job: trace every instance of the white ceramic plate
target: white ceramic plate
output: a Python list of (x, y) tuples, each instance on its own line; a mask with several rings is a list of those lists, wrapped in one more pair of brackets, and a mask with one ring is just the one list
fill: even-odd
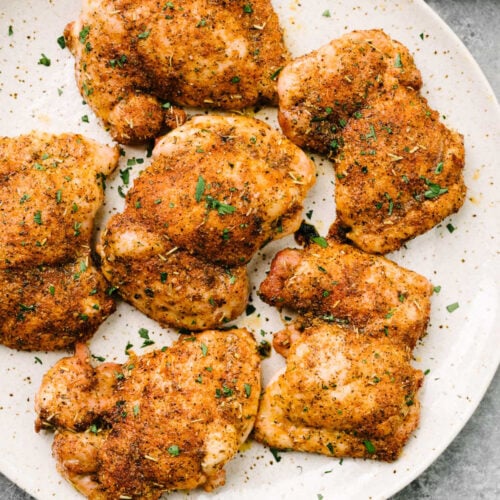
[[(421, 425), (397, 462), (390, 464), (359, 460), (343, 460), (298, 453), (282, 453), (278, 463), (268, 449), (252, 442), (227, 467), (227, 484), (209, 495), (198, 490), (188, 495), (193, 498), (336, 498), (385, 498), (401, 489), (435, 460), (465, 424), (482, 397), (500, 361), (499, 296), (500, 275), (497, 257), (500, 217), (496, 172), (499, 138), (499, 115), (497, 102), (478, 66), (454, 34), (422, 1), (317, 0), (313, 1), (275, 0), (275, 6), (286, 31), (286, 40), (294, 56), (303, 54), (352, 29), (380, 28), (409, 47), (425, 80), (423, 91), (432, 106), (440, 111), (446, 124), (464, 133), (467, 158), (465, 177), (469, 189), (467, 200), (461, 211), (392, 256), (396, 261), (423, 274), (442, 289), (434, 298), (429, 334), (415, 352), (415, 366), (429, 372), (421, 394), (422, 406)], [(60, 49), (56, 41), (67, 23), (77, 17), (81, 0), (0, 0), (0, 135), (15, 135), (38, 129), (54, 132), (73, 131), (110, 143), (107, 136), (76, 90), (73, 75), (73, 61), (68, 51)], [(39, 499), (81, 498), (57, 473), (50, 449), (52, 434), (34, 434), (33, 396), (45, 371), (63, 354), (19, 353), (0, 346), (0, 471)], [(129, 340), (139, 348), (139, 327), (149, 328), (156, 347), (170, 343), (177, 335), (161, 328), (126, 304), (120, 304), (116, 313), (102, 326), (90, 344), (93, 353), (111, 360), (124, 361), (124, 348)], [(334, 217), (332, 194), (333, 173), (329, 163), (316, 158), (320, 179), (306, 201), (306, 211), (313, 210), (312, 221), (324, 235)], [(236, 322), (254, 331), (257, 338), (268, 337), (282, 326), (278, 314), (258, 300), (253, 292), (253, 302), (259, 311)], [(275, 251), (293, 243), (292, 238), (270, 244), (249, 265), (254, 291), (258, 286)], [(121, 180), (118, 175), (108, 181), (107, 202), (101, 213), (101, 226), (113, 211), (120, 210), (123, 202), (116, 192)], [(127, 148), (120, 168), (125, 168), (128, 158), (145, 158), (144, 163), (133, 166), (133, 177), (149, 163), (144, 149)], [(265, 361), (263, 370), (265, 382), (284, 363), (277, 355)], [(276, 126), (275, 110), (264, 110), (257, 115)], [(44, 53), (52, 61), (49, 67), (37, 63)], [(445, 306), (457, 302), (460, 307), (451, 314)], [(88, 115), (89, 123), (82, 122), (81, 116)], [(457, 229), (450, 234), (448, 223)]]

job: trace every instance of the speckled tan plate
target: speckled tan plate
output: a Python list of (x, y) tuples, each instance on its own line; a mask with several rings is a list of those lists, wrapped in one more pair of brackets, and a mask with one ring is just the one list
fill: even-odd
[[(398, 491), (424, 470), (449, 444), (476, 408), (500, 361), (499, 296), (500, 273), (497, 256), (500, 214), (498, 203), (498, 173), (499, 115), (497, 103), (481, 71), (459, 40), (421, 0), (399, 2), (334, 0), (274, 0), (274, 4), (286, 31), (286, 41), (294, 55), (301, 55), (352, 29), (380, 28), (408, 46), (424, 76), (424, 93), (433, 107), (440, 110), (446, 124), (464, 133), (467, 156), (465, 176), (469, 191), (463, 210), (392, 256), (398, 262), (427, 276), (442, 291), (434, 296), (431, 322), (426, 340), (415, 350), (415, 365), (428, 373), (422, 393), (422, 423), (397, 462), (390, 464), (338, 459), (288, 452), (277, 462), (269, 450), (251, 441), (227, 467), (227, 484), (210, 495), (197, 490), (188, 495), (193, 498), (253, 499), (258, 498), (384, 498)], [(77, 92), (73, 77), (73, 61), (68, 51), (59, 48), (57, 41), (67, 22), (77, 18), (81, 0), (0, 0), (0, 134), (11, 136), (39, 129), (55, 132), (76, 131), (107, 143), (111, 142)], [(62, 354), (20, 353), (0, 347), (0, 470), (38, 499), (76, 499), (81, 497), (57, 474), (51, 453), (52, 434), (34, 434), (33, 396), (44, 373)], [(139, 327), (148, 328), (157, 348), (173, 341), (177, 334), (164, 330), (126, 304), (120, 304), (116, 313), (102, 326), (90, 344), (93, 353), (109, 360), (124, 360), (124, 349), (129, 340), (140, 351)], [(270, 259), (279, 248), (294, 244), (291, 238), (269, 245), (250, 264), (255, 314), (240, 318), (238, 324), (250, 328), (260, 340), (282, 327), (279, 315), (256, 298), (255, 291), (269, 266)], [(306, 201), (306, 211), (313, 210), (312, 221), (323, 235), (334, 218), (332, 169), (328, 162), (316, 158), (320, 180)], [(108, 181), (107, 202), (101, 213), (101, 226), (110, 214), (121, 208), (123, 201), (116, 192), (121, 183), (119, 175)], [(149, 163), (144, 150), (127, 148), (121, 168), (132, 158), (145, 159), (133, 166), (133, 177)], [(284, 364), (277, 355), (263, 362), (265, 382)], [(275, 110), (265, 109), (257, 115), (276, 126)], [(49, 67), (37, 63), (44, 53), (52, 61)], [(446, 306), (457, 302), (460, 307), (450, 314)], [(449, 222), (457, 229), (451, 234), (446, 226)]]

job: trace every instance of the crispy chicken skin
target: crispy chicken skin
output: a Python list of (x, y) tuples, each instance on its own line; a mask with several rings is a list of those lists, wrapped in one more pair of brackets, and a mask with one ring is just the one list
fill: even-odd
[(320, 153), (335, 152), (340, 139), (342, 129), (354, 113), (362, 109), (372, 97), (396, 85), (418, 89), (422, 86), (421, 76), (407, 48), (389, 37), (381, 30), (352, 31), (351, 32), (310, 53), (296, 59), (284, 67), (278, 79), (279, 111), (278, 118), (285, 135), (298, 145)]
[(106, 293), (107, 284), (92, 262), (89, 248), (95, 214), (103, 202), (103, 178), (117, 166), (118, 150), (74, 134), (53, 135), (39, 132), (17, 137), (0, 139), (0, 285), (3, 291), (0, 297), (0, 343), (21, 350), (55, 350), (70, 347), (77, 341), (88, 339), (114, 308), (114, 302)]
[(268, 241), (290, 235), (300, 227), (304, 198), (315, 181), (315, 167), (313, 162), (295, 145), (262, 121), (241, 116), (223, 116), (210, 115), (195, 117), (185, 124), (159, 139), (153, 151), (153, 163), (137, 180), (127, 196), (127, 211), (157, 227), (170, 243), (206, 260), (228, 266), (242, 265), (248, 262), (259, 248)]
[(334, 162), (336, 177), (335, 197), (337, 218), (331, 234), (341, 231), (358, 247), (368, 252), (384, 254), (398, 249), (407, 241), (427, 231), (460, 208), (465, 200), (466, 189), (463, 178), (464, 154), (463, 136), (446, 128), (439, 120), (439, 114), (430, 108), (419, 92), (422, 83), (420, 74), (406, 48), (378, 29), (349, 33), (313, 52), (295, 60), (284, 68), (279, 77), (279, 121), (285, 135), (298, 145), (328, 155)]
[(246, 267), (224, 267), (203, 261), (183, 249), (176, 248), (165, 239), (154, 225), (134, 218), (134, 214), (129, 210), (122, 214), (115, 215), (106, 228), (98, 248), (102, 256), (102, 271), (107, 280), (115, 287), (122, 298), (164, 326), (171, 326), (193, 330), (200, 330), (216, 327), (236, 318), (244, 311), (249, 295), (249, 286)]
[(260, 391), (260, 361), (253, 336), (245, 329), (235, 329), (225, 332), (208, 330), (195, 337), (182, 337), (168, 349), (155, 351), (139, 356), (132, 354), (127, 362), (122, 365), (107, 363), (94, 368), (90, 365), (88, 349), (83, 345), (78, 345), (74, 356), (61, 360), (45, 374), (35, 402), (37, 414), (36, 429), (53, 428), (57, 429), (53, 449), (59, 472), (88, 498), (95, 500), (126, 498), (158, 499), (164, 490), (191, 489), (202, 486), (208, 491), (225, 483), (224, 466), (236, 453), (251, 431), (256, 416)]
[(371, 100), (370, 107), (362, 110), (362, 117), (348, 122), (343, 132), (343, 144), (335, 161), (335, 168), (337, 175), (335, 194), (337, 217), (332, 233), (340, 228), (355, 245), (368, 252), (384, 254), (398, 249), (406, 241), (429, 230), (448, 216), (458, 211), (464, 202), (467, 190), (463, 180), (464, 150), (462, 135), (448, 129), (440, 122), (438, 113), (430, 109), (425, 99), (417, 91), (400, 87)]
[(276, 81), (279, 71), (289, 59), (277, 17), (269, 0), (240, 1), (200, 0), (178, 3), (153, 0), (84, 0), (81, 14), (78, 19), (67, 26), (65, 32), (66, 43), (76, 60), (76, 79), (82, 95), (119, 143), (132, 143), (152, 139), (160, 135), (165, 128), (172, 128), (185, 120), (185, 113), (176, 106), (197, 106), (234, 110), (261, 103), (277, 103)]
[(274, 448), (312, 452), (337, 457), (360, 457), (391, 461), (398, 457), (403, 446), (417, 426), (419, 419), (419, 403), (416, 395), (423, 379), (423, 373), (410, 366), (411, 353), (409, 348), (383, 337), (373, 338), (368, 342), (363, 334), (335, 324), (318, 321), (296, 337), (287, 356), (286, 370), (266, 388), (261, 401), (253, 435), (257, 440)]
[[(352, 246), (328, 239), (326, 248), (312, 243), (304, 249), (284, 249), (277, 253), (272, 262), (270, 272), (259, 288), (259, 295), (265, 302), (278, 307), (288, 307), (306, 316), (301, 321), (307, 325), (310, 317), (319, 317), (329, 322), (347, 325), (366, 337), (385, 337), (413, 349), (416, 343), (425, 333), (430, 313), (430, 299), (433, 289), (431, 283), (424, 277), (400, 266), (384, 257), (368, 254)], [(280, 353), (285, 353), (290, 344), (289, 331), (285, 330), (274, 337), (274, 346)]]

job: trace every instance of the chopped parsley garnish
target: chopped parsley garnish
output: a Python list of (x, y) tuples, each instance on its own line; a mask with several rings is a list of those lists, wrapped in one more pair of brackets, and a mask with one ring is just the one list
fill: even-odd
[(215, 209), (221, 215), (225, 215), (234, 213), (236, 209), (234, 206), (226, 204), (215, 199), (208, 195), (205, 198), (207, 208), (211, 209)]
[(141, 348), (142, 348), (146, 347), (155, 343), (154, 341), (149, 338), (149, 331), (145, 328), (140, 328), (138, 332), (140, 337), (145, 340), (141, 346)]
[(57, 42), (61, 49), (65, 49), (66, 47), (66, 42), (64, 36), (61, 36), (57, 38)]
[(326, 239), (320, 236), (314, 236), (316, 237), (312, 237), (311, 240), (312, 241), (317, 244), (321, 247), (323, 248), (327, 248), (328, 247), (328, 243)]
[(9, 25), (8, 28), (8, 36), (12, 36), (14, 32), (13, 30), (13, 26), (11, 25)]
[(235, 76), (231, 78), (230, 82), (234, 84), (239, 83), (241, 80), (239, 76)]
[(323, 11), (322, 15), (323, 17), (327, 17), (327, 18), (331, 17), (331, 14), (329, 10), (324, 10), (326, 11)]
[(401, 55), (398, 53), (395, 60), (394, 65), (394, 67), (398, 68), (402, 68), (403, 66), (401, 58)]
[(251, 394), (252, 386), (249, 384), (245, 383), (244, 385), (244, 389), (246, 397), (249, 398)]
[(421, 176), (425, 183), (428, 187), (429, 189), (423, 193), (426, 199), (432, 199), (436, 198), (441, 195), (448, 192), (448, 188), (443, 188), (439, 185), (430, 181), (430, 180), (423, 176)]
[(137, 38), (142, 39), (146, 39), (148, 38), (150, 34), (150, 30), (146, 30), (137, 35)]
[(204, 178), (200, 175), (197, 182), (195, 192), (195, 198), (196, 202), (200, 202), (202, 199), (203, 195), (205, 191), (206, 184)]
[(270, 76), (270, 79), (274, 81), (276, 81), (279, 75), (283, 68), (284, 67), (279, 67), (278, 69), (273, 72)]
[(180, 449), (178, 445), (172, 445), (167, 449), (168, 453), (172, 456), (179, 456), (180, 452)]
[(253, 9), (251, 4), (245, 4), (243, 7), (243, 12), (249, 14), (253, 13)]
[(366, 449), (369, 454), (374, 454), (376, 451), (376, 449), (372, 442), (369, 440), (364, 440), (363, 443)]
[(200, 347), (202, 352), (202, 354), (205, 358), (206, 357), (208, 352), (208, 346), (203, 343), (202, 342)]
[(83, 44), (85, 43), (89, 34), (90, 30), (90, 26), (88, 25), (83, 27), (79, 34), (79, 41)]
[(41, 211), (39, 210), (35, 212), (34, 217), (34, 222), (39, 225), (42, 225), (42, 218)]
[(46, 55), (42, 53), (40, 58), (38, 62), (39, 65), (50, 66), (51, 64), (51, 60)]
[(446, 307), (447, 311), (451, 313), (453, 312), (459, 308), (459, 303), (457, 302), (450, 304), (447, 306)]

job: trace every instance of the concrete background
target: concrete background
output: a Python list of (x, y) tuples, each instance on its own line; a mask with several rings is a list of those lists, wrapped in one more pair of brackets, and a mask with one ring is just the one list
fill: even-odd
[[(391, 499), (393, 500), (427, 499), (452, 500), (500, 499), (500, 371), (497, 371), (491, 385), (479, 407), (462, 431), (443, 454), (418, 478)], [(467, 47), (479, 64), (492, 86), (498, 99), (500, 95), (500, 0), (425, 0), (436, 11), (455, 32)], [(0, 474), (0, 500), (30, 500), (33, 498)]]

